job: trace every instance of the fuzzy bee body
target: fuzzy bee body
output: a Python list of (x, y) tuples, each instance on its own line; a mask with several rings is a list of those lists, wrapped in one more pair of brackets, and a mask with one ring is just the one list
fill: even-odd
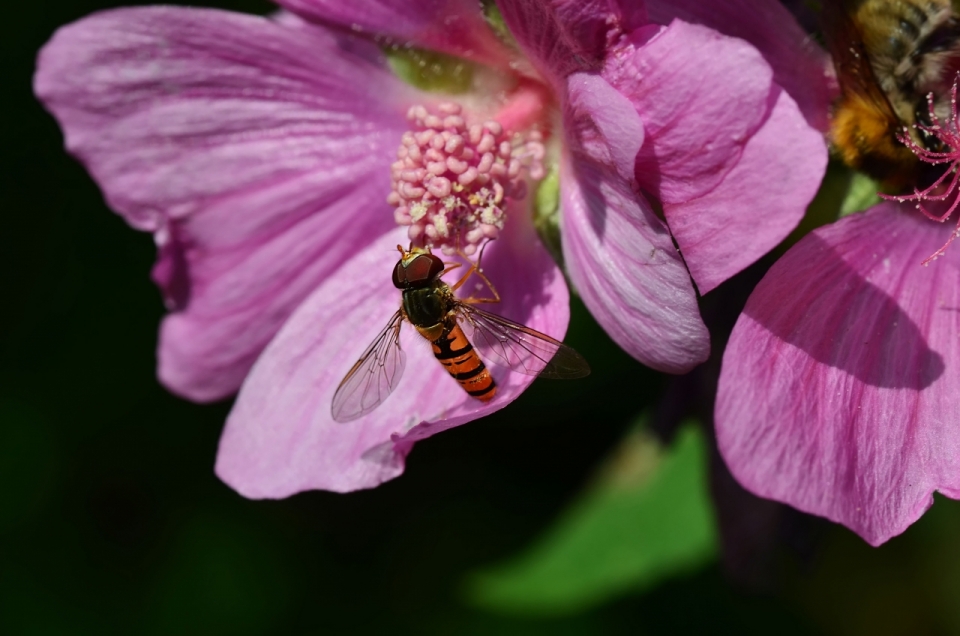
[(936, 112), (949, 109), (949, 90), (960, 67), (960, 23), (949, 0), (826, 0), (824, 11), (824, 33), (836, 66), (841, 95), (834, 107), (830, 136), (836, 153), (845, 163), (882, 181), (890, 189), (900, 189), (922, 182), (922, 165), (911, 150), (896, 138), (906, 130), (919, 145), (924, 146), (926, 141), (913, 126), (929, 122), (927, 94), (934, 93)]

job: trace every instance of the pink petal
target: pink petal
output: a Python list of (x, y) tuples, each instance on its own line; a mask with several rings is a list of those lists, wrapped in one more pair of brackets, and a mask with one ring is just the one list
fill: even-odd
[(734, 475), (748, 490), (847, 525), (875, 546), (904, 531), (932, 504), (934, 491), (960, 499), (960, 346), (960, 251), (953, 249), (927, 268), (919, 264), (945, 242), (952, 229), (921, 218), (913, 209), (886, 203), (812, 232), (780, 259), (754, 291), (732, 335), (724, 357), (716, 408), (718, 445)]
[[(186, 237), (183, 243), (176, 243), (177, 257), (185, 263), (183, 276), (189, 276), (189, 300), (183, 308), (168, 315), (162, 323), (158, 357), (158, 376), (170, 390), (196, 401), (215, 400), (234, 393), (265, 346), (298, 305), (340, 266), (358, 246), (394, 227), (390, 210), (381, 194), (390, 187), (388, 173), (355, 173), (353, 183), (344, 178), (310, 175), (236, 197), (231, 197), (175, 225), (178, 236)], [(266, 221), (265, 209), (285, 216), (285, 226), (252, 228), (231, 246), (229, 224), (261, 216)]]
[(412, 95), (388, 72), (376, 47), (353, 42), (349, 46), (324, 30), (281, 26), (265, 18), (213, 10), (165, 7), (105, 11), (60, 29), (40, 53), (34, 90), (63, 126), (69, 151), (79, 156), (103, 188), (110, 204), (138, 227), (157, 229), (162, 214), (181, 217), (203, 207), (209, 200), (337, 166), (333, 158), (362, 156), (358, 149), (370, 144), (381, 146), (396, 132), (379, 128), (402, 125), (403, 101)]
[(438, 51), (496, 65), (508, 63), (508, 53), (485, 20), (480, 1), (471, 0), (277, 0), (278, 4), (305, 17), (381, 41), (384, 35), (403, 45)]
[(676, 21), (654, 35), (648, 28), (636, 33), (613, 53), (603, 71), (604, 78), (631, 101), (643, 120), (646, 139), (637, 159), (636, 175), (641, 187), (664, 203), (682, 202), (704, 195), (717, 185), (739, 160), (744, 146), (768, 116), (771, 106), (772, 72), (757, 50), (742, 40), (727, 37), (705, 27)]
[(635, 193), (632, 172), (633, 158), (643, 141), (643, 126), (632, 104), (597, 75), (575, 74), (568, 79), (569, 103), (564, 117), (571, 153), (565, 158), (561, 182), (563, 249), (570, 276), (594, 317), (620, 346), (646, 365), (668, 372), (684, 372), (704, 361), (709, 354), (709, 336), (701, 319), (690, 278), (668, 232), (642, 196)]
[(828, 153), (822, 135), (806, 123), (793, 100), (784, 91), (778, 91), (776, 103), (770, 116), (748, 142), (737, 164), (711, 192), (691, 201), (664, 205), (664, 212), (672, 234), (680, 247), (690, 273), (703, 295), (749, 265), (778, 244), (795, 228), (818, 189), (826, 168)]
[[(221, 440), (216, 469), (219, 477), (247, 498), (280, 498), (311, 488), (345, 492), (375, 486), (402, 473), (405, 457), (415, 441), (496, 411), (517, 397), (534, 378), (491, 365), (499, 393), (486, 405), (468, 396), (434, 359), (429, 344), (408, 325), (402, 328), (401, 342), (407, 356), (406, 371), (397, 389), (374, 412), (347, 424), (335, 423), (330, 414), (332, 396), (342, 377), (399, 306), (400, 294), (391, 284), (389, 274), (398, 257), (395, 246), (406, 241), (405, 231), (400, 227), (363, 249), (303, 303), (257, 361), (238, 397)], [(528, 224), (511, 219), (510, 226), (484, 255), (484, 271), (497, 286), (504, 301), (491, 310), (561, 339), (568, 321), (568, 296), (562, 274), (546, 253)]]
[(159, 353), (161, 378), (173, 391), (198, 400), (217, 399), (235, 391), (258, 353), (300, 301), (366, 238), (392, 227), (392, 211), (382, 200), (389, 187), (388, 168), (403, 130), (405, 108), (414, 96), (387, 71), (377, 47), (357, 41), (347, 41), (309, 25), (279, 25), (267, 19), (211, 10), (158, 7), (102, 12), (60, 30), (40, 54), (35, 90), (64, 127), (68, 148), (86, 164), (111, 203), (133, 226), (157, 231), (162, 255), (154, 274), (177, 311), (164, 322)]
[[(722, 2), (705, 2), (701, 0), (644, 0), (650, 21), (660, 24), (669, 24), (674, 18), (703, 25), (727, 35), (745, 40), (758, 49), (773, 69), (775, 82), (790, 94), (811, 126), (823, 132), (829, 128), (828, 112), (837, 90), (833, 79), (829, 57), (800, 26), (789, 12), (776, 0), (726, 0)], [(631, 5), (633, 0), (618, 0), (619, 4)]]
[(599, 70), (606, 52), (607, 34), (618, 14), (606, 0), (498, 0), (497, 4), (506, 23), (526, 57), (531, 60), (543, 76), (559, 82), (569, 74), (580, 71)]

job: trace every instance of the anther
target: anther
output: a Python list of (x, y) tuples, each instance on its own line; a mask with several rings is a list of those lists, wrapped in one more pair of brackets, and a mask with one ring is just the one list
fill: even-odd
[[(936, 112), (935, 97), (932, 92), (927, 95), (928, 108), (931, 125), (916, 124), (916, 128), (922, 132), (925, 137), (932, 137), (939, 141), (938, 147), (946, 149), (942, 151), (930, 150), (914, 141), (906, 127), (897, 136), (898, 140), (906, 146), (923, 162), (934, 165), (947, 164), (947, 168), (939, 178), (923, 190), (917, 189), (910, 195), (888, 195), (881, 193), (879, 197), (903, 203), (909, 201), (916, 202), (916, 209), (929, 219), (939, 222), (945, 222), (960, 205), (960, 120), (956, 101), (960, 74), (959, 72), (951, 90), (950, 113), (946, 119), (941, 119)], [(944, 245), (921, 263), (927, 265), (944, 254), (947, 248), (960, 234), (960, 218), (958, 218), (957, 225)], [(924, 203), (931, 203), (941, 209), (946, 205), (946, 210), (938, 213), (929, 210)]]
[(396, 162), (391, 165), (393, 188), (386, 201), (396, 207), (394, 217), (398, 224), (407, 225), (409, 238), (451, 254), (458, 249), (471, 256), (481, 243), (497, 237), (506, 220), (505, 210), (510, 199), (521, 199), (526, 193), (525, 175), (544, 175), (542, 163), (544, 152), (541, 135), (536, 131), (508, 138), (498, 121), (468, 122), (459, 104), (442, 102), (432, 112), (423, 106), (412, 106), (407, 113), (413, 128), (402, 136)]

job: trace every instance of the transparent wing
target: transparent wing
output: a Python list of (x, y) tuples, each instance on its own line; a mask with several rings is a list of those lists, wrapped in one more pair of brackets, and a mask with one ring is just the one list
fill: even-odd
[(871, 65), (864, 40), (864, 35), (854, 17), (861, 0), (835, 0), (823, 4), (822, 15), (824, 36), (827, 47), (832, 56), (842, 92), (847, 95), (854, 95), (867, 102), (874, 105), (888, 123), (892, 132), (902, 129), (902, 124), (887, 96), (884, 92)]
[(585, 359), (572, 348), (549, 336), (528, 327), (482, 310), (468, 303), (458, 303), (457, 310), (460, 324), (468, 338), (480, 354), (482, 359), (524, 374), (553, 379), (573, 379), (583, 377), (591, 372)]
[(332, 402), (331, 413), (334, 420), (340, 422), (347, 422), (358, 418), (372, 411), (394, 390), (402, 375), (405, 363), (405, 355), (400, 346), (399, 340), (400, 330), (403, 320), (402, 313), (398, 310), (345, 376), (338, 387)]

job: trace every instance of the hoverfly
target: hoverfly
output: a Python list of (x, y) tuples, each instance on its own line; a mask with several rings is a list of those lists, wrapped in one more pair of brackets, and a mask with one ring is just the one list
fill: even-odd
[(914, 124), (930, 124), (927, 96), (931, 92), (942, 100), (949, 95), (949, 89), (960, 66), (960, 23), (949, 0), (831, 0), (824, 3), (824, 34), (836, 67), (841, 94), (833, 109), (830, 137), (836, 152), (847, 165), (867, 173), (894, 190), (915, 186), (922, 179), (924, 167), (912, 151), (897, 138), (906, 131), (920, 147), (927, 147), (930, 142), (918, 133)]
[[(401, 306), (341, 381), (333, 398), (331, 410), (334, 421), (345, 422), (359, 418), (378, 407), (396, 387), (404, 369), (405, 355), (400, 346), (400, 330), (404, 321), (410, 322), (424, 338), (430, 342), (436, 359), (470, 396), (483, 402), (491, 401), (497, 393), (497, 386), (482, 358), (523, 374), (556, 379), (571, 379), (587, 376), (590, 371), (588, 364), (576, 351), (551, 337), (528, 327), (480, 309), (474, 304), (499, 302), (499, 295), (479, 267), (480, 256), (453, 287), (440, 280), (446, 272), (459, 267), (460, 263), (446, 264), (427, 249), (411, 247), (410, 251), (398, 246), (401, 256), (393, 271), (393, 285), (402, 291)], [(491, 291), (493, 298), (457, 298), (454, 293), (473, 275), (480, 277)]]

